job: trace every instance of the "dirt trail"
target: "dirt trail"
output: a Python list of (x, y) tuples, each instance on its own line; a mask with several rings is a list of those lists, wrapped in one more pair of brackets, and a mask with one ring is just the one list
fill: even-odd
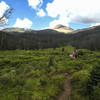
[(70, 98), (71, 92), (70, 79), (72, 75), (67, 75), (66, 78), (64, 89), (64, 90), (60, 96), (59, 95), (58, 100), (72, 100)]

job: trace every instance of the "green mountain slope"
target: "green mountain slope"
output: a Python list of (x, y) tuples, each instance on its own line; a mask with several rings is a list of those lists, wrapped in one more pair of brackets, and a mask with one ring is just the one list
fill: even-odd
[(48, 48), (52, 47), (50, 48), (55, 48), (63, 45), (66, 44), (67, 40), (66, 37), (67, 37), (64, 33), (60, 33), (53, 30), (43, 30), (39, 31), (35, 31), (29, 32), (27, 31), (23, 33), (15, 32), (11, 33), (3, 32), (1, 30), (0, 35), (0, 49), (14, 49), (12, 50), (17, 49), (39, 49), (44, 48)]
[(93, 27), (85, 29), (80, 30), (73, 32), (73, 34), (70, 39), (70, 43), (74, 46), (76, 46), (78, 48), (84, 48), (92, 50), (100, 50), (100, 38), (99, 40), (100, 34), (100, 26), (97, 26)]

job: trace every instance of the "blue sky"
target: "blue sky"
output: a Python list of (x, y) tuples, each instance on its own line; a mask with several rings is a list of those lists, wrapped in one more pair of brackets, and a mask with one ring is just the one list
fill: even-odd
[[(74, 29), (87, 28), (91, 26), (98, 25), (99, 25), (100, 21), (100, 16), (99, 18), (100, 12), (100, 8), (98, 4), (100, 4), (100, 1), (98, 0), (83, 0), (85, 1), (77, 0), (0, 0), (1, 5), (0, 12), (2, 12), (3, 8), (7, 5), (12, 7), (14, 9), (12, 14), (9, 20), (8, 21), (8, 25), (4, 26), (7, 27), (14, 27), (29, 28), (37, 30), (48, 28), (52, 28), (58, 24), (62, 24), (72, 28)], [(89, 4), (91, 1), (91, 5)]]

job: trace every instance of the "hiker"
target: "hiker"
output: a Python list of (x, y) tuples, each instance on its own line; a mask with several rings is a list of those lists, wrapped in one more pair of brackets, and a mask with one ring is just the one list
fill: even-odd
[(77, 54), (76, 49), (75, 49), (72, 54), (73, 59), (74, 58), (77, 58)]

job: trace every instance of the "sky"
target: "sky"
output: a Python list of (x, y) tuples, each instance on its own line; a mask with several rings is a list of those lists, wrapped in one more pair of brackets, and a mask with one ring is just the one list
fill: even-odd
[(68, 27), (70, 27), (76, 30), (77, 29), (87, 28), (92, 26), (99, 25), (100, 25), (100, 0), (0, 0), (0, 18), (4, 13), (10, 6), (13, 8), (13, 12), (9, 19), (5, 22), (9, 23), (5, 26), (1, 26), (5, 28), (10, 27), (16, 27), (28, 29), (39, 30), (49, 28), (53, 29), (56, 25), (60, 24), (64, 25)]

